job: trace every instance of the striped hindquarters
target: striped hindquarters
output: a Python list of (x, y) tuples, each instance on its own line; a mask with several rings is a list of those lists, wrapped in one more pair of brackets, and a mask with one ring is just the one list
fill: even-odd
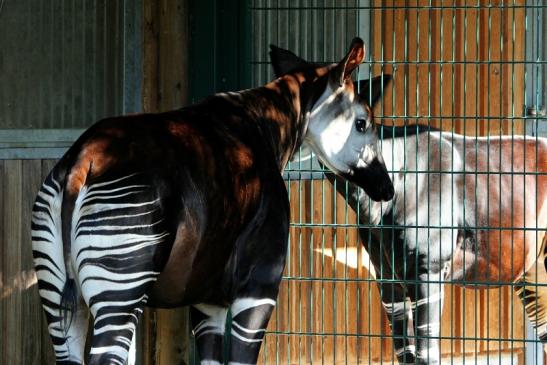
[(94, 317), (94, 337), (91, 351), (91, 355), (116, 354), (122, 359), (129, 348), (138, 318), (147, 299), (147, 290), (151, 283), (156, 280), (160, 270), (155, 262), (156, 253), (166, 241), (169, 235), (164, 218), (160, 200), (153, 187), (140, 176), (136, 174), (84, 187), (76, 200), (71, 227), (72, 247), (71, 255), (83, 296)]

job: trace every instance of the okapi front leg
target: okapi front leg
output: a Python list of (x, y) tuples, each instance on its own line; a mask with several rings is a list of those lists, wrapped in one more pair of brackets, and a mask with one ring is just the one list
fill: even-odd
[(415, 364), (415, 346), (410, 341), (408, 330), (411, 318), (412, 310), (412, 304), (410, 300), (407, 300), (405, 290), (401, 285), (395, 284), (378, 284), (381, 295), (383, 307), (386, 312), (392, 332), (393, 340), (393, 347), (400, 364)]
[(192, 330), (196, 341), (199, 355), (202, 365), (218, 365), (223, 364), (224, 360), (223, 351), (224, 353), (224, 337), (227, 313), (228, 309), (223, 307), (205, 304), (198, 304), (191, 307), (190, 311), (191, 315)]
[(256, 364), (259, 352), (265, 333), (266, 328), (274, 308), (275, 304), (275, 300), (270, 298), (240, 298), (235, 300), (231, 307), (232, 314), (231, 347), (229, 364), (237, 365), (248, 364)]
[(418, 275), (418, 283), (414, 290), (409, 291), (413, 301), (414, 312), (414, 327), (416, 342), (416, 364), (439, 364), (440, 360), (440, 321), (442, 310), (444, 295), (442, 279), (442, 273), (437, 273), (429, 272)]

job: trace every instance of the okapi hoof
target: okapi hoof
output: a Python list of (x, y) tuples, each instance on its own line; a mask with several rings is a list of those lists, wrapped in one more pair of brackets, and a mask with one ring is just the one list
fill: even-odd
[(416, 358), (414, 354), (412, 353), (404, 353), (404, 354), (397, 356), (397, 357), (399, 364), (410, 365), (412, 365), (416, 363)]

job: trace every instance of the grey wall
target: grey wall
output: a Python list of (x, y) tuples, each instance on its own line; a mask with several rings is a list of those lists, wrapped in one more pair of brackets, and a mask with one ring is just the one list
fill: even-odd
[(121, 114), (123, 106), (124, 38), (124, 20), (125, 12), (123, 0), (4, 0), (0, 13), (0, 129), (57, 128), (82, 128), (105, 116)]

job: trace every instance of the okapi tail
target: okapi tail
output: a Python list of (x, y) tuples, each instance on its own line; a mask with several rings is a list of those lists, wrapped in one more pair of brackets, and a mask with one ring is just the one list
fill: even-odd
[(64, 334), (67, 335), (74, 315), (77, 309), (77, 291), (76, 284), (74, 279), (69, 277), (67, 272), (66, 281), (62, 291), (61, 298), (60, 308), (61, 312), (61, 326), (64, 330)]

